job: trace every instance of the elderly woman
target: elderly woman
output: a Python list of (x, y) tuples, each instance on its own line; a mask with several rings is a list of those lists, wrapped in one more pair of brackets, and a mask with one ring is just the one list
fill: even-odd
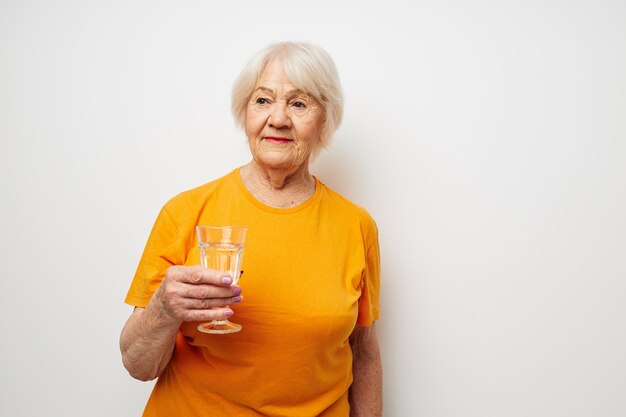
[[(125, 302), (135, 307), (122, 332), (120, 342), (124, 365), (133, 377), (144, 381), (159, 377), (145, 409), (144, 416), (380, 416), (382, 408), (382, 372), (378, 344), (373, 324), (379, 317), (379, 256), (377, 228), (369, 213), (332, 191), (309, 171), (309, 162), (328, 142), (342, 119), (342, 93), (336, 69), (330, 56), (319, 47), (300, 43), (282, 43), (269, 46), (248, 63), (234, 85), (231, 105), (236, 120), (245, 130), (253, 160), (219, 179), (175, 196), (163, 207), (152, 230)], [(245, 292), (222, 272), (200, 268), (195, 225), (248, 225), (242, 284)], [(197, 330), (198, 322), (229, 317), (234, 314), (244, 330), (230, 335), (208, 335)]]

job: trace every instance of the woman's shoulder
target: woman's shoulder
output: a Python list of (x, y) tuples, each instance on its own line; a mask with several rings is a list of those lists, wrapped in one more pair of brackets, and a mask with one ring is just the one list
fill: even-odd
[(195, 211), (196, 207), (204, 206), (209, 200), (217, 195), (226, 187), (233, 182), (233, 175), (237, 172), (234, 170), (219, 178), (215, 179), (203, 184), (181, 192), (169, 199), (164, 206), (164, 209), (170, 212), (177, 212), (189, 210)]
[(345, 196), (336, 191), (330, 187), (318, 178), (317, 181), (321, 186), (326, 195), (326, 199), (332, 204), (342, 209), (346, 210), (351, 211), (356, 214), (367, 217), (371, 217), (367, 209), (351, 200)]
[(319, 183), (323, 188), (325, 204), (329, 205), (330, 210), (332, 210), (333, 215), (345, 216), (345, 218), (358, 221), (361, 225), (362, 229), (369, 229), (375, 233), (377, 232), (377, 228), (376, 223), (373, 217), (366, 208), (354, 202), (328, 186), (318, 179)]

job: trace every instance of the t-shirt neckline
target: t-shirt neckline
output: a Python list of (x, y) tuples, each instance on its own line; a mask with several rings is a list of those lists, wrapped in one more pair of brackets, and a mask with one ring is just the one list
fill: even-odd
[(251, 202), (253, 205), (262, 210), (270, 213), (281, 214), (291, 214), (302, 210), (314, 204), (318, 201), (321, 194), (322, 184), (320, 180), (316, 176), (312, 175), (315, 181), (315, 191), (311, 197), (297, 206), (286, 208), (271, 207), (263, 203), (254, 197), (247, 188), (244, 183), (240, 173), (241, 167), (239, 167), (231, 173), (238, 187), (247, 200)]

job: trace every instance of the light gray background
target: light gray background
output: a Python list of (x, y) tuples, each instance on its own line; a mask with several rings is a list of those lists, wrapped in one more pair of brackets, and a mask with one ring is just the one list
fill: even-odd
[(333, 2), (87, 1), (0, 0), (0, 242), (1, 246), (0, 317), (0, 414), (4, 416), (139, 416), (152, 385), (132, 380), (120, 364), (118, 334), (131, 309), (122, 303), (156, 214), (171, 195), (221, 176), (249, 159), (244, 137), (234, 126), (229, 110), (229, 90), (242, 65), (260, 48), (276, 40), (304, 40), (323, 45), (337, 61), (346, 96), (345, 120), (332, 147), (315, 162), (313, 172), (337, 191), (367, 208), (378, 221), (383, 258), (382, 317), (379, 326), (385, 372), (385, 411), (387, 416), (457, 417), (462, 416), (626, 416), (626, 75), (626, 4), (622, 1), (529, 1)]

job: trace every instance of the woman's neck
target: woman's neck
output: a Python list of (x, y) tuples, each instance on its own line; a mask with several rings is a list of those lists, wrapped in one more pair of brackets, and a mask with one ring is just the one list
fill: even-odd
[(299, 167), (294, 171), (279, 169), (273, 169), (262, 166), (253, 160), (240, 168), (240, 174), (244, 184), (250, 193), (259, 201), (269, 206), (277, 208), (287, 208), (296, 206), (306, 201), (314, 194), (315, 188), (315, 180), (309, 172), (308, 167), (306, 163)]

